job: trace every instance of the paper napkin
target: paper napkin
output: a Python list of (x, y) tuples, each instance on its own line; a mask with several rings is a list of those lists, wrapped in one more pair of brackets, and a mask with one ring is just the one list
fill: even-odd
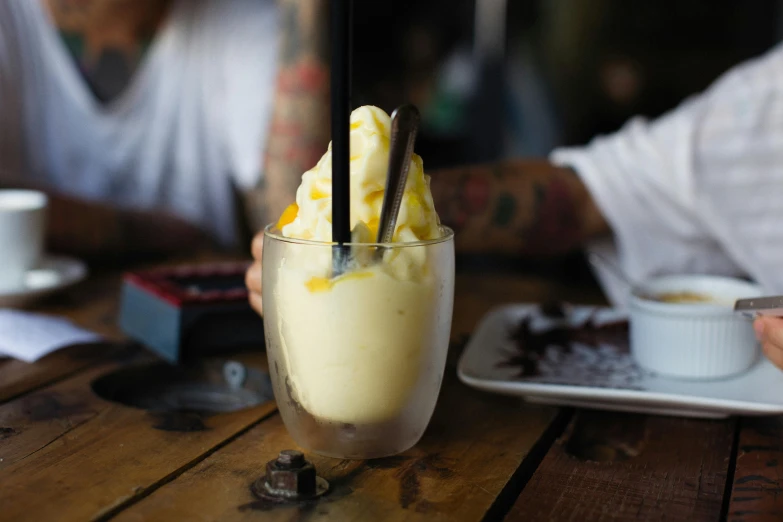
[(7, 356), (27, 362), (33, 362), (46, 355), (59, 349), (72, 345), (98, 342), (103, 338), (95, 333), (78, 327), (66, 319), (45, 315), (9, 309), (0, 309), (0, 356)]

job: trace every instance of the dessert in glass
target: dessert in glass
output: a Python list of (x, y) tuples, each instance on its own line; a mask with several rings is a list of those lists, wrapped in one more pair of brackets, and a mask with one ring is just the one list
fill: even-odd
[(278, 407), (288, 431), (299, 445), (318, 454), (341, 458), (374, 458), (397, 454), (415, 445), (423, 434), (433, 412), (442, 381), (448, 347), (453, 306), (454, 252), (452, 231), (440, 225), (420, 157), (413, 155), (392, 243), (375, 244), (385, 186), (389, 148), (390, 118), (382, 109), (363, 106), (352, 113), (350, 131), (351, 156), (350, 169), (352, 242), (344, 247), (350, 251), (347, 264), (336, 276), (333, 270), (334, 245), (331, 240), (331, 151), (327, 151), (315, 167), (304, 174), (294, 203), (283, 214), (279, 222), (266, 228), (263, 261), (264, 321), (270, 370)]

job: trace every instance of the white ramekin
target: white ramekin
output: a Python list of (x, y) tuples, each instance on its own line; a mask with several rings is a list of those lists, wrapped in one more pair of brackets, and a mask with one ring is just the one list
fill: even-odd
[[(699, 275), (680, 275), (654, 278), (634, 289), (630, 299), (630, 345), (632, 356), (641, 367), (658, 374), (680, 378), (701, 379), (728, 377), (745, 371), (755, 362), (759, 354), (759, 349), (750, 320), (733, 313), (734, 300), (741, 298), (762, 296), (763, 292), (760, 286), (742, 280), (724, 277)], [(708, 295), (716, 299), (715, 303), (668, 303), (643, 298), (669, 292), (691, 292)]]

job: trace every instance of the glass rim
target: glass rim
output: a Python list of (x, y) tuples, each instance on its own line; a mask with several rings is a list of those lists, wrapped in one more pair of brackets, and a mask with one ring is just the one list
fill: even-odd
[[(450, 227), (443, 225), (438, 225), (439, 229), (443, 232), (442, 236), (432, 239), (407, 242), (401, 242), (379, 243), (375, 242), (363, 243), (356, 243), (352, 242), (342, 244), (347, 247), (375, 247), (389, 249), (393, 249), (435, 245), (453, 240), (454, 236), (454, 232)], [(269, 237), (277, 241), (294, 244), (326, 247), (327, 246), (337, 246), (338, 243), (288, 237), (282, 235), (279, 231), (275, 231), (275, 224), (269, 224), (264, 229), (264, 235)]]

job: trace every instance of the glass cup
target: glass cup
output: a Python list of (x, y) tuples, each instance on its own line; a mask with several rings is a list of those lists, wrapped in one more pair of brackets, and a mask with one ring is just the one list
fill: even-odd
[(271, 226), (265, 230), (263, 257), (264, 326), (271, 377), (280, 414), (292, 438), (306, 450), (331, 457), (363, 459), (395, 455), (418, 443), (431, 418), (441, 385), (450, 337), (454, 287), (454, 255), (453, 232), (444, 226), (438, 239), (411, 243), (351, 244), (348, 263), (340, 276), (332, 277), (334, 244), (283, 237)]

